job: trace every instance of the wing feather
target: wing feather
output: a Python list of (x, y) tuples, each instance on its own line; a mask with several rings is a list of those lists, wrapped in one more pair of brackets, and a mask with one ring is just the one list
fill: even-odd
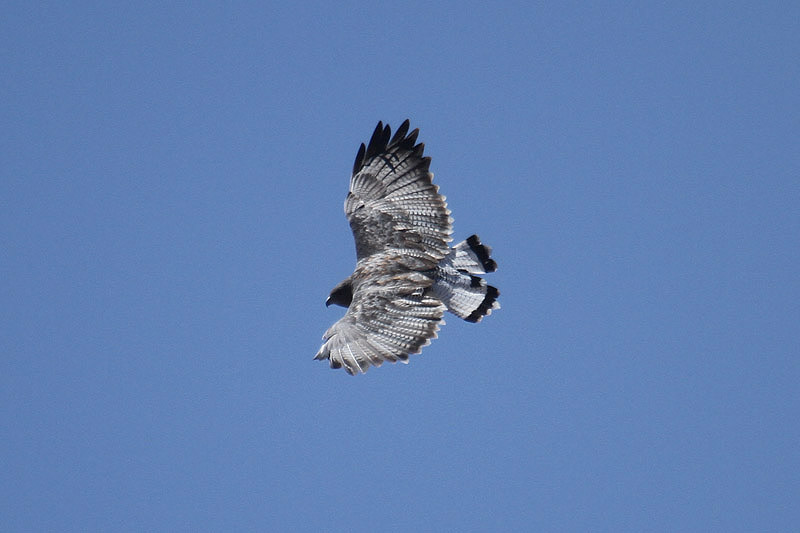
[(360, 263), (353, 275), (353, 298), (346, 314), (325, 333), (323, 343), (314, 359), (329, 359), (333, 368), (343, 367), (351, 374), (364, 373), (370, 365), (379, 366), (385, 361), (408, 361), (408, 354), (417, 353), (436, 336), (446, 307), (429, 289), (434, 281), (427, 275), (407, 268), (399, 256), (387, 253), (372, 256)]
[(392, 308), (390, 298), (384, 297), (373, 299), (369, 302), (357, 302), (355, 298), (348, 312), (325, 333), (324, 341), (314, 359), (329, 359), (332, 368), (344, 367), (350, 374), (365, 373), (369, 366), (379, 366), (385, 361), (407, 361), (409, 354), (416, 354), (434, 338), (441, 324), (445, 307), (436, 297), (418, 295), (407, 297), (407, 304), (403, 309), (387, 313), (396, 320), (386, 322), (375, 319)]
[(388, 250), (415, 250), (417, 257), (425, 259), (427, 268), (431, 268), (449, 252), (452, 230), (452, 220), (444, 197), (438, 193), (438, 187), (432, 184), (433, 175), (429, 170), (430, 158), (423, 156), (424, 144), (415, 144), (418, 134), (416, 129), (409, 134), (409, 122), (405, 121), (392, 138), (390, 127), (379, 122), (368, 144), (361, 146), (356, 157), (348, 195), (345, 204), (345, 212), (353, 231), (358, 260)]

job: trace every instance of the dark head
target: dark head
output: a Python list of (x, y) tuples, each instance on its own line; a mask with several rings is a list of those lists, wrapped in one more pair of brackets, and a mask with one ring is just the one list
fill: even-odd
[(348, 308), (352, 301), (353, 294), (352, 293), (352, 284), (350, 278), (348, 278), (337, 285), (331, 292), (326, 302), (326, 306), (333, 304), (339, 305)]

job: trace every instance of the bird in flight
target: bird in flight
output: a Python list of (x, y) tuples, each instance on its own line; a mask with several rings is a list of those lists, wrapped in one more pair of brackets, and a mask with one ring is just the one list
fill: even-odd
[(385, 361), (408, 363), (409, 354), (416, 354), (436, 336), (446, 310), (469, 322), (476, 322), (500, 307), (497, 301), (500, 292), (477, 275), (495, 271), (498, 265), (490, 258), (491, 248), (483, 244), (476, 234), (450, 248), (453, 221), (444, 197), (432, 183), (433, 174), (429, 171), (430, 157), (423, 156), (424, 143), (416, 143), (419, 129), (409, 132), (409, 121), (405, 120), (392, 137), (390, 126), (379, 121), (368, 144), (361, 144), (354, 165), (344, 209), (355, 239), (357, 262), (353, 273), (333, 288), (326, 303), (348, 307), (346, 314), (327, 330), (315, 359), (330, 361), (331, 368), (344, 368), (349, 374), (364, 373), (371, 366), (379, 366)]

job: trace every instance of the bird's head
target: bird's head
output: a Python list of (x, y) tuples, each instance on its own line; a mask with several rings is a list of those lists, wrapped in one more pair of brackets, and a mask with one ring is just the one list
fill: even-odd
[(353, 295), (352, 290), (352, 283), (349, 277), (347, 279), (338, 284), (331, 292), (326, 301), (326, 306), (333, 304), (339, 305), (347, 308), (351, 304)]

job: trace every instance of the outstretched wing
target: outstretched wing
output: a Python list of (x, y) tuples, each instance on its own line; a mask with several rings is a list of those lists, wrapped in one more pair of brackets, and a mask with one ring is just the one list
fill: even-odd
[(408, 362), (409, 354), (416, 354), (434, 338), (441, 324), (445, 308), (440, 300), (427, 294), (389, 295), (367, 291), (356, 295), (345, 316), (333, 325), (324, 335), (324, 342), (314, 359), (330, 359), (331, 368), (344, 368), (350, 374), (367, 371), (370, 365), (379, 366), (386, 360)]
[(355, 161), (350, 187), (345, 203), (345, 212), (354, 235), (358, 260), (388, 250), (402, 251), (405, 256), (419, 258), (429, 269), (449, 253), (452, 229), (452, 221), (444, 197), (438, 193), (438, 187), (432, 184), (433, 173), (429, 172), (430, 158), (423, 156), (424, 144), (416, 144), (418, 129), (408, 133), (409, 121), (405, 120), (392, 138), (390, 127), (379, 122), (368, 145), (362, 144)]
[(405, 258), (388, 252), (371, 256), (360, 263), (353, 275), (353, 298), (346, 314), (325, 333), (323, 343), (314, 359), (330, 359), (331, 368), (344, 367), (348, 373), (353, 374), (366, 371), (370, 365), (379, 366), (386, 360), (407, 362), (409, 354), (417, 353), (435, 337), (440, 325), (444, 323), (442, 316), (447, 307), (429, 290), (434, 280), (425, 274), (409, 269)]

